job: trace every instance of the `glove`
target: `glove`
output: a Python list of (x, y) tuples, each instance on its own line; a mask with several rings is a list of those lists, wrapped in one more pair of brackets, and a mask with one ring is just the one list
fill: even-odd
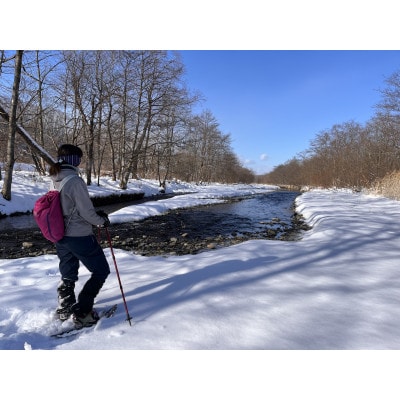
[(100, 210), (96, 212), (97, 214), (98, 215), (104, 219), (103, 227), (107, 227), (110, 226), (110, 221), (107, 214), (102, 210)]

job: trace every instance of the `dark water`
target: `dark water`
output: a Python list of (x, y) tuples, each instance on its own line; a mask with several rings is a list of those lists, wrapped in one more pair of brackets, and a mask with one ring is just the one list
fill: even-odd
[(244, 228), (254, 231), (254, 230), (265, 229), (265, 225), (276, 225), (279, 219), (280, 224), (290, 225), (294, 211), (294, 200), (300, 194), (296, 192), (278, 191), (256, 196), (232, 203), (213, 206), (211, 213), (223, 214), (228, 224), (235, 221)]
[[(277, 191), (233, 201), (233, 202), (190, 209), (179, 210), (179, 217), (182, 225), (191, 231), (196, 230), (201, 237), (212, 236), (217, 234), (226, 235), (256, 234), (259, 232), (265, 232), (269, 230), (284, 230), (291, 227), (293, 222), (294, 208), (294, 200), (300, 194), (297, 192)], [(278, 233), (276, 238), (280, 238)]]
[(32, 214), (27, 215), (15, 216), (10, 217), (0, 218), (0, 232), (2, 232), (12, 230), (19, 230), (37, 228), (37, 226), (35, 222)]

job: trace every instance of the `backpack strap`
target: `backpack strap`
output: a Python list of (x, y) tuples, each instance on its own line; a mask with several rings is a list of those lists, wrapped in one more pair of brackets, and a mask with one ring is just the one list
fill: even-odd
[[(80, 177), (77, 175), (74, 174), (70, 175), (66, 176), (68, 177), (63, 178), (59, 186), (58, 192), (59, 191), (60, 193), (62, 189), (66, 183), (70, 180), (75, 177)], [(75, 206), (72, 210), (67, 222), (65, 225), (65, 230), (66, 230), (70, 222), (75, 211), (76, 207)]]
[(69, 175), (61, 180), (58, 191), (61, 192), (62, 189), (67, 182), (71, 179), (75, 177), (79, 177), (77, 175), (73, 174), (71, 175)]

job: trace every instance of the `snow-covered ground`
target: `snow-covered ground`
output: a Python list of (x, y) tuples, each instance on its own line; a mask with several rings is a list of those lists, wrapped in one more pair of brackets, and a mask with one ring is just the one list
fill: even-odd
[[(51, 318), (57, 305), (56, 287), (60, 279), (57, 256), (51, 255), (13, 260), (0, 260), (0, 349), (5, 350), (287, 350), (400, 350), (400, 203), (382, 197), (343, 190), (312, 190), (297, 197), (296, 208), (313, 228), (298, 242), (254, 240), (227, 248), (213, 250), (194, 255), (160, 257), (144, 257), (114, 248), (119, 272), (133, 325), (128, 324), (110, 250), (105, 250), (112, 272), (96, 300), (98, 309), (118, 302), (118, 311), (111, 319), (102, 319), (93, 329), (70, 338), (56, 339), (50, 337), (61, 324)], [(47, 373), (64, 384), (65, 373), (58, 370), (64, 359), (78, 363), (72, 375), (82, 379), (84, 369), (92, 365), (98, 372), (88, 374), (101, 382), (113, 368), (115, 380), (122, 374), (129, 382), (119, 381), (120, 387), (129, 386), (134, 396), (141, 399), (157, 397), (135, 396), (136, 387), (165, 387), (165, 394), (187, 394), (187, 398), (267, 398), (270, 388), (280, 386), (273, 399), (285, 398), (296, 384), (303, 389), (310, 384), (310, 395), (318, 392), (322, 398), (357, 398), (366, 387), (371, 398), (395, 398), (389, 384), (395, 379), (393, 369), (385, 370), (396, 352), (356, 352), (355, 361), (342, 356), (351, 352), (210, 352), (175, 352), (82, 352), (83, 361), (75, 352), (55, 353), (56, 357), (46, 355), (45, 359), (55, 370)], [(166, 190), (188, 194), (128, 207), (110, 215), (111, 222), (143, 218), (174, 208), (219, 201), (220, 197), (274, 190), (271, 186), (249, 185), (220, 185), (200, 186), (174, 183)], [(47, 190), (48, 180), (18, 170), (15, 175), (12, 202), (0, 199), (0, 213), (31, 210), (36, 198)], [(147, 196), (158, 193), (157, 185), (150, 181), (131, 181), (130, 190), (143, 190)], [(117, 190), (117, 184), (104, 178), (100, 187), (90, 187), (90, 193), (103, 194)], [(341, 390), (330, 381), (334, 374), (357, 386), (353, 390)], [(13, 354), (5, 359), (17, 360), (16, 374), (26, 352), (1, 352)], [(77, 288), (89, 276), (83, 266)], [(105, 386), (104, 398), (113, 395), (112, 387)], [(117, 361), (109, 363), (105, 357), (118, 353)], [(10, 374), (9, 366), (3, 362), (1, 374)], [(242, 385), (239, 381), (244, 374), (250, 383)], [(382, 370), (386, 371), (383, 382), (377, 377)], [(163, 375), (153, 381), (156, 370)], [(70, 386), (68, 395), (77, 395)]]

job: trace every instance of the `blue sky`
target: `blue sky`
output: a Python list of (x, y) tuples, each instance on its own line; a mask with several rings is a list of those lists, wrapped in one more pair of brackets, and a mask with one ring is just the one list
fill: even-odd
[(200, 91), (205, 99), (197, 110), (210, 110), (220, 124), (220, 130), (231, 135), (233, 149), (244, 165), (258, 173), (268, 172), (274, 167), (287, 161), (308, 148), (312, 139), (323, 130), (330, 129), (333, 125), (353, 120), (362, 124), (369, 120), (375, 113), (375, 106), (381, 99), (380, 89), (386, 86), (385, 79), (400, 68), (400, 51), (368, 50), (255, 50), (190, 50), (180, 52), (186, 69), (186, 79), (189, 89)]
[[(254, 0), (225, 2), (209, 0), (190, 5), (185, 0), (156, 0), (136, 3), (127, 11), (125, 0), (114, 0), (112, 8), (105, 0), (98, 0), (95, 7), (89, 2), (71, 0), (68, 7), (63, 9), (63, 18), (59, 18), (59, 11), (50, 0), (39, 0), (40, 6), (27, 0), (8, 5), (10, 15), (18, 15), (19, 30), (3, 39), (6, 49), (112, 49), (179, 50), (182, 54), (188, 87), (203, 94), (205, 100), (199, 109), (209, 109), (220, 124), (221, 132), (231, 134), (233, 150), (246, 166), (258, 173), (268, 172), (275, 166), (287, 161), (308, 148), (311, 140), (320, 132), (333, 126), (351, 120), (362, 123), (370, 119), (375, 112), (374, 107), (381, 97), (379, 90), (385, 85), (384, 80), (400, 68), (400, 55), (398, 35), (398, 15), (392, 0), (382, 0), (378, 3), (347, 0), (326, 1), (312, 0), (287, 0), (267, 3)], [(15, 31), (15, 21), (9, 18), (3, 21), (3, 32)], [(36, 23), (42, 16), (42, 9), (48, 10), (42, 24)]]

